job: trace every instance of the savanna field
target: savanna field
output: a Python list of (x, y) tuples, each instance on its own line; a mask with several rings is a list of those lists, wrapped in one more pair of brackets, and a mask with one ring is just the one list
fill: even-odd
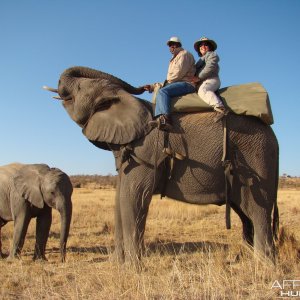
[[(281, 178), (278, 194), (278, 202), (280, 217), (280, 235), (277, 244), (278, 254), (276, 268), (258, 259), (254, 260), (252, 252), (242, 241), (241, 222), (233, 210), (231, 214), (232, 230), (227, 230), (225, 226), (225, 207), (190, 205), (154, 196), (151, 204), (145, 233), (146, 255), (143, 259), (143, 268), (140, 273), (128, 266), (116, 264), (113, 260), (114, 236), (114, 202), (115, 190), (109, 176), (100, 185), (96, 178), (76, 176), (72, 178), (74, 187), (73, 200), (73, 216), (67, 250), (67, 263), (60, 263), (59, 246), (60, 217), (58, 211), (53, 211), (53, 220), (46, 253), (49, 262), (32, 262), (35, 238), (35, 220), (31, 221), (22, 253), (22, 259), (11, 261), (0, 259), (0, 299), (275, 299), (281, 296), (300, 299), (300, 178)], [(12, 237), (13, 223), (8, 223), (2, 230), (3, 253), (8, 254)], [(292, 280), (282, 289), (284, 280)]]

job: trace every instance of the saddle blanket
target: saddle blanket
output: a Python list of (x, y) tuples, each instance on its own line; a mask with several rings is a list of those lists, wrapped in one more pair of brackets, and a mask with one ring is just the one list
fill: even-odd
[[(225, 106), (231, 111), (236, 114), (250, 116), (254, 116), (259, 118), (268, 125), (274, 124), (274, 121), (270, 103), (268, 94), (264, 87), (258, 82), (253, 83), (249, 83), (237, 85), (233, 85), (228, 87), (222, 88), (217, 91), (217, 95), (221, 98)], [(171, 104), (171, 112), (194, 112), (209, 111), (213, 109), (199, 97), (197, 93), (193, 93), (178, 97), (173, 98)], [(152, 102), (155, 104), (156, 94), (163, 84), (157, 83), (153, 93)]]

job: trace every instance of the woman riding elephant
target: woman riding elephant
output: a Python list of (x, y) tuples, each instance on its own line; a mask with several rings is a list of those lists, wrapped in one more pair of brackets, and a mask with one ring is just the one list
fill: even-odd
[(226, 112), (224, 106), (221, 100), (215, 93), (221, 86), (221, 82), (219, 76), (219, 57), (215, 50), (217, 49), (217, 45), (215, 41), (207, 38), (208, 37), (203, 37), (194, 43), (194, 48), (200, 57), (196, 64), (196, 75), (193, 82), (197, 84), (199, 97), (205, 102), (214, 108), (214, 110), (222, 113)]

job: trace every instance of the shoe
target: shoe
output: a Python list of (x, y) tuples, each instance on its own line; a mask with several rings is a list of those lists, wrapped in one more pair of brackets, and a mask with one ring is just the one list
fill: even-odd
[(172, 124), (171, 119), (169, 115), (161, 115), (159, 118), (159, 124), (158, 128), (161, 130), (166, 131), (171, 131), (173, 127)]
[(156, 127), (161, 130), (166, 131), (170, 131), (172, 128), (171, 120), (169, 116), (167, 115), (160, 115), (159, 117), (147, 123), (152, 127), (154, 128)]
[(220, 113), (225, 114), (226, 110), (224, 106), (222, 106), (216, 107), (215, 105), (214, 109), (215, 111)]
[(224, 106), (220, 106), (218, 107), (214, 107), (214, 111), (218, 112), (217, 116), (214, 118), (214, 122), (217, 122), (221, 120), (226, 116), (227, 116), (228, 112), (229, 112), (228, 109), (227, 110)]
[(213, 110), (217, 112), (221, 115), (218, 117), (219, 119), (223, 118), (223, 117), (228, 115), (229, 111), (226, 107), (222, 106), (218, 106), (217, 108), (216, 106), (212, 109), (215, 109)]

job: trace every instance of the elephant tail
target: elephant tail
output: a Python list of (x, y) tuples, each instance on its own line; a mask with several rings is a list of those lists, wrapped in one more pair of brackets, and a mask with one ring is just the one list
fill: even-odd
[(143, 87), (134, 87), (126, 82), (110, 74), (101, 71), (86, 67), (77, 66), (66, 69), (61, 76), (72, 77), (81, 77), (85, 78), (102, 79), (107, 80), (111, 83), (121, 87), (126, 91), (131, 94), (138, 95), (142, 94), (145, 91)]
[(279, 224), (279, 213), (277, 201), (278, 186), (279, 180), (279, 148), (278, 146), (277, 153), (277, 166), (275, 182), (274, 194), (274, 198), (273, 217), (273, 226), (272, 231), (273, 229), (273, 235), (276, 242), (278, 240)]
[(273, 217), (273, 235), (276, 242), (278, 240), (279, 224), (279, 213), (277, 204), (277, 200), (274, 206)]

